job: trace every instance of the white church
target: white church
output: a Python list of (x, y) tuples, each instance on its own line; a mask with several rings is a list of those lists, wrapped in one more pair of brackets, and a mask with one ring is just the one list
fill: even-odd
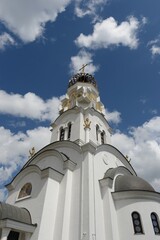
[(111, 144), (111, 129), (104, 114), (104, 106), (100, 99), (96, 81), (93, 76), (83, 71), (73, 76), (69, 82), (66, 97), (62, 100), (58, 118), (52, 124), (50, 144), (46, 146), (36, 153), (32, 150), (30, 158), (21, 170), (7, 186), (9, 194), (5, 203), (0, 203), (0, 239), (3, 240), (153, 240), (160, 239), (160, 193), (156, 192), (150, 184), (138, 176), (127, 158), (117, 149)]

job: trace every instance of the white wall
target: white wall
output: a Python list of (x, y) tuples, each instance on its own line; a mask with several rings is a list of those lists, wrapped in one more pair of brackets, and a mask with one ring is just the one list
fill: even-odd
[[(150, 240), (153, 239), (160, 239), (160, 235), (155, 235), (152, 224), (151, 220), (150, 215), (153, 212), (157, 213), (160, 218), (160, 203), (151, 199), (146, 199), (143, 195), (143, 190), (142, 192), (138, 194), (138, 198), (134, 197), (131, 199), (127, 199), (116, 200), (116, 206), (118, 222), (118, 225), (120, 240), (128, 240), (129, 236), (131, 240), (134, 239)], [(142, 226), (144, 233), (145, 234), (135, 234), (134, 231), (131, 214), (135, 211), (136, 211), (140, 214), (141, 218)]]

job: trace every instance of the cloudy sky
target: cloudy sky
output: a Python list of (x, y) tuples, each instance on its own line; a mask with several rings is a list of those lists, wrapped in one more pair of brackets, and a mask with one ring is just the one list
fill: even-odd
[(4, 187), (28, 159), (29, 151), (34, 145), (37, 150), (50, 142), (50, 136), (49, 125), (57, 117), (59, 103), (66, 91), (68, 82), (72, 75), (77, 72), (83, 63), (90, 63), (85, 70), (94, 75), (97, 81), (102, 101), (106, 108), (106, 115), (113, 129), (112, 143), (121, 150), (124, 155), (128, 155), (138, 175), (146, 179), (154, 186), (156, 190), (160, 192), (160, 80), (160, 0), (140, 0), (131, 1), (125, 0), (28, 0), (0, 0), (0, 200), (5, 200), (7, 192)]

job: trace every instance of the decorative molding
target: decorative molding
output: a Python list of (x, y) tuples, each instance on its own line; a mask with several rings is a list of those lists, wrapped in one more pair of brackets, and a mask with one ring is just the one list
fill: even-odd
[(106, 187), (112, 188), (113, 183), (113, 179), (109, 178), (104, 178), (100, 180), (99, 179), (100, 186), (103, 187), (108, 186)]
[(76, 139), (74, 142), (80, 146), (84, 145), (86, 143), (80, 139)]
[(0, 228), (7, 228), (14, 229), (20, 231), (31, 233), (33, 233), (37, 225), (36, 224), (32, 225), (34, 224), (27, 224), (23, 223), (8, 219), (3, 219), (5, 220), (0, 220)]
[(13, 180), (10, 184), (6, 185), (6, 189), (7, 187), (8, 191), (10, 191), (14, 190), (17, 184), (17, 182), (19, 182), (23, 177), (32, 172), (35, 172), (40, 175), (41, 179), (50, 177), (51, 178), (59, 182), (61, 182), (62, 178), (63, 178), (64, 174), (57, 171), (51, 168), (48, 168), (41, 170), (38, 166), (34, 165), (30, 165), (25, 168), (23, 169), (22, 170)]
[(88, 151), (89, 152), (93, 154), (95, 154), (96, 150), (96, 145), (91, 141), (90, 141), (81, 147), (84, 152)]
[(41, 175), (42, 180), (44, 178), (51, 178), (55, 180), (56, 181), (61, 182), (61, 181), (63, 177), (65, 175), (51, 168), (47, 168), (47, 169), (42, 170)]
[(72, 161), (68, 159), (68, 161), (67, 159), (64, 163), (64, 169), (68, 169), (72, 171), (74, 171), (75, 168), (77, 164)]

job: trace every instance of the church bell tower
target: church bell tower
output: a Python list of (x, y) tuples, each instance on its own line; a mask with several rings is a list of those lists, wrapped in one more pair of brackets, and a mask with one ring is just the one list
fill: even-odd
[(95, 78), (91, 75), (87, 73), (81, 72), (73, 76), (69, 82), (66, 97), (61, 101), (60, 114), (58, 118), (52, 125), (52, 133), (51, 142), (62, 140), (68, 140), (76, 142), (80, 145), (84, 145), (88, 142), (92, 142), (96, 146), (106, 143), (110, 143), (111, 129), (107, 121), (104, 116), (105, 116), (105, 111), (104, 106), (100, 100), (97, 84)]
[(92, 75), (85, 73), (83, 68), (82, 73), (77, 73), (70, 79), (66, 95), (62, 101), (58, 118), (51, 124), (51, 142), (36, 153), (32, 151), (33, 154), (20, 171), (7, 186), (9, 194), (5, 203), (0, 203), (0, 240), (130, 240), (143, 240), (160, 239), (160, 228), (159, 224), (160, 206), (160, 194), (156, 192), (150, 184), (137, 176), (135, 171), (126, 157), (116, 148), (111, 143), (111, 129), (106, 119), (104, 106), (100, 100), (97, 84), (95, 79)]

